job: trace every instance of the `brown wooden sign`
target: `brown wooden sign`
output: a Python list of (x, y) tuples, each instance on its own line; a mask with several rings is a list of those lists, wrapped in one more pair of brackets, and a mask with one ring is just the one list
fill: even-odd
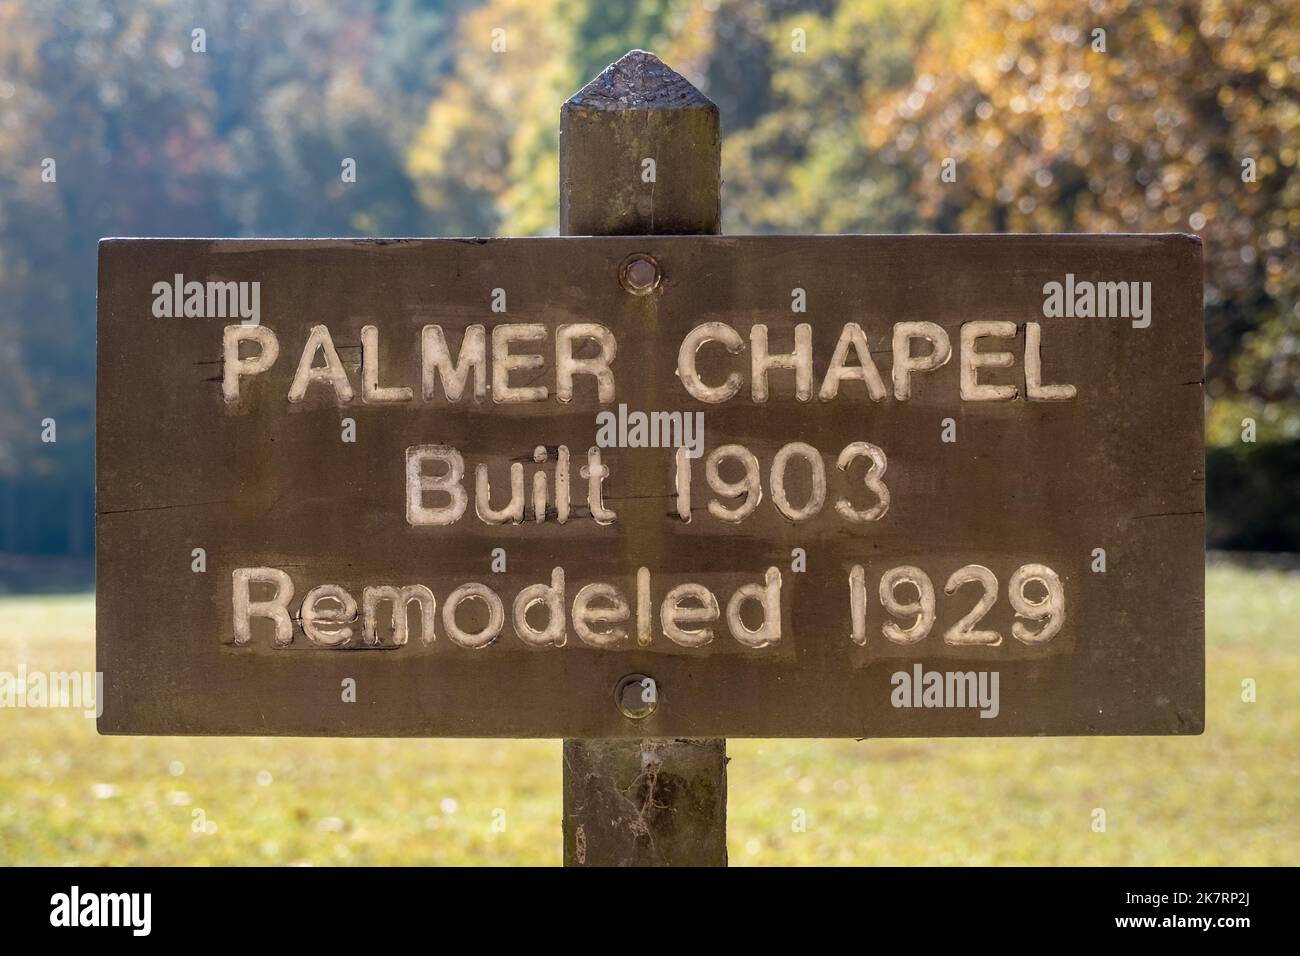
[(1200, 733), (1203, 723), (1203, 413), (1200, 243), (1187, 236), (699, 237), (469, 240), (107, 240), (101, 245), (98, 317), (98, 659), (105, 678), (103, 733), (405, 736), (879, 736)]

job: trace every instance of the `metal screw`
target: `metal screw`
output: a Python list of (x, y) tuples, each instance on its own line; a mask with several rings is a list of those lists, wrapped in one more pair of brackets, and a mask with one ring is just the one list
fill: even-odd
[(614, 701), (624, 717), (634, 720), (640, 720), (650, 716), (656, 709), (658, 701), (658, 691), (657, 684), (653, 679), (642, 674), (633, 674), (623, 677), (614, 688)]
[(620, 266), (619, 277), (620, 283), (625, 290), (634, 295), (643, 296), (651, 294), (659, 285), (661, 277), (659, 265), (653, 257), (645, 254), (634, 254), (627, 257)]

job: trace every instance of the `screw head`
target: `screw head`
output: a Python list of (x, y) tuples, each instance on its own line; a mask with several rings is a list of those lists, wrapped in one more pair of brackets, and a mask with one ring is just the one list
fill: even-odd
[(614, 699), (617, 707), (624, 717), (633, 720), (640, 720), (648, 717), (655, 711), (658, 701), (658, 687), (654, 679), (642, 674), (630, 674), (620, 679), (614, 688)]
[(651, 294), (659, 285), (661, 278), (660, 267), (654, 258), (646, 254), (637, 253), (629, 256), (622, 262), (619, 272), (619, 281), (624, 289), (634, 295), (643, 296)]

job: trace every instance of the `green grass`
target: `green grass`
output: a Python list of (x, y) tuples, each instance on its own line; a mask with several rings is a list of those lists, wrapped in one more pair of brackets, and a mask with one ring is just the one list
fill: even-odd
[[(1295, 864), (1300, 851), (1300, 574), (1216, 566), (1208, 571), (1207, 731), (1201, 737), (889, 741), (731, 741), (729, 844), (732, 864)], [(0, 864), (246, 864), (251, 863), (556, 864), (560, 862), (560, 744), (554, 741), (289, 740), (253, 738), (130, 738), (97, 736), (92, 721), (70, 711), (0, 709)], [(0, 599), (0, 670), (93, 670), (93, 598)], [(1258, 702), (1241, 701), (1242, 679), (1257, 681)], [(1106, 810), (1106, 832), (1092, 831), (1093, 808)], [(807, 814), (806, 832), (792, 831), (796, 809)], [(210, 832), (195, 832), (194, 810), (202, 810)]]

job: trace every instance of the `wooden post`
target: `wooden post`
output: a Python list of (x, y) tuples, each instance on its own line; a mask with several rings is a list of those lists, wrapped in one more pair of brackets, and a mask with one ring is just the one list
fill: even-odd
[[(563, 104), (560, 125), (560, 222), (563, 235), (719, 234), (720, 230), (720, 129), (718, 108), (686, 80), (649, 53), (633, 49)], [(724, 866), (726, 862), (726, 753), (723, 739), (564, 740), (564, 861), (566, 866)]]

